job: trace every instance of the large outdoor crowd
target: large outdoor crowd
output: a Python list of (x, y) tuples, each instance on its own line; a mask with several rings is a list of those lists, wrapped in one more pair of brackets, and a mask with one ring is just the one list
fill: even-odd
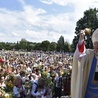
[(18, 51), (12, 50), (14, 51), (9, 51), (1, 50), (0, 53), (0, 98), (55, 98), (63, 96), (70, 95), (70, 85), (71, 73), (73, 56), (71, 53), (57, 52), (50, 52), (36, 51), (28, 52)]

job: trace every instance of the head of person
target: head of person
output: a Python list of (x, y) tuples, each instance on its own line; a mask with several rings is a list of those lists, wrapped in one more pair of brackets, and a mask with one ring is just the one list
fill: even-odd
[(93, 32), (92, 37), (93, 47), (96, 53), (97, 51), (98, 53), (98, 29), (97, 29)]

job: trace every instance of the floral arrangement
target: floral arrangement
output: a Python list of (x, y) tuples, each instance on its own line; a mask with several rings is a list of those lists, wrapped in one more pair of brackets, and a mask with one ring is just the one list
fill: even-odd
[(12, 92), (12, 91), (14, 84), (15, 76), (11, 74), (7, 77), (6, 84), (6, 91), (8, 92)]
[(4, 98), (5, 92), (1, 87), (0, 90), (0, 98)]
[(41, 76), (42, 78), (46, 78), (47, 77), (47, 73), (46, 72), (42, 72)]
[(50, 85), (52, 81), (51, 77), (47, 77), (48, 75), (48, 73), (47, 72), (43, 72), (42, 75), (43, 80), (45, 83), (45, 85), (46, 87)]
[(26, 81), (24, 85), (25, 89), (30, 89), (31, 85), (32, 85), (31, 81), (27, 81), (27, 83)]
[(0, 87), (0, 98), (11, 98), (11, 95), (7, 93), (2, 89)]

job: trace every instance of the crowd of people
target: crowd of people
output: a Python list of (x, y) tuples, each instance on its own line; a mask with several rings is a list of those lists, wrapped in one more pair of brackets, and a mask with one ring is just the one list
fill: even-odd
[(2, 91), (4, 90), (6, 92), (11, 92), (11, 93), (13, 97), (11, 98), (55, 98), (67, 95), (70, 95), (70, 81), (71, 77), (72, 63), (73, 57), (71, 53), (57, 52), (50, 52), (36, 51), (28, 52), (18, 51), (12, 50), (14, 51), (9, 51), (1, 50), (0, 53), (0, 97), (2, 97), (4, 95)]

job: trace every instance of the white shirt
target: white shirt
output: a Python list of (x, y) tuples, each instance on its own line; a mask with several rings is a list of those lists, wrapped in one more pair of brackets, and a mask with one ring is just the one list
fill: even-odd
[(23, 85), (21, 88), (19, 88), (15, 86), (13, 88), (13, 93), (16, 97), (20, 97), (20, 90), (24, 91), (24, 94), (25, 92), (26, 94), (25, 89)]

